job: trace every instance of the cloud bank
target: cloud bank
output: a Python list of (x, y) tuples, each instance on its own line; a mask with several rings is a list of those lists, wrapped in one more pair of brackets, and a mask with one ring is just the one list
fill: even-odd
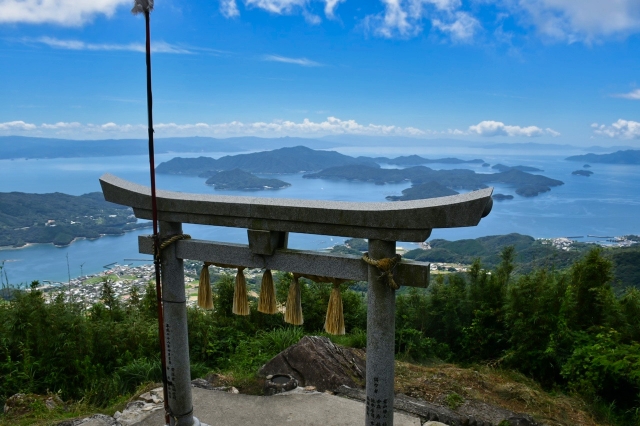
[[(276, 136), (294, 135), (305, 136), (320, 136), (332, 134), (343, 134), (385, 136), (423, 136), (428, 133), (413, 127), (402, 127), (391, 125), (368, 124), (364, 125), (352, 120), (344, 120), (334, 117), (329, 117), (323, 122), (314, 122), (308, 119), (298, 122), (283, 120), (277, 120), (270, 122), (260, 122), (246, 123), (239, 121), (215, 124), (203, 123), (187, 124), (165, 123), (159, 123), (154, 126), (157, 136), (171, 136), (175, 135), (186, 136), (226, 136), (243, 135)], [(22, 134), (76, 137), (84, 136), (103, 137), (143, 137), (146, 133), (147, 125), (139, 124), (118, 124), (111, 122), (100, 124), (83, 124), (76, 122), (61, 122), (50, 124), (46, 123), (39, 125), (22, 121), (0, 123), (0, 134)]]
[[(449, 136), (518, 137), (559, 136), (558, 132), (548, 128), (544, 129), (536, 126), (523, 127), (505, 124), (497, 121), (483, 121), (464, 130), (459, 129), (443, 131), (426, 130), (413, 127), (379, 124), (361, 124), (354, 120), (345, 120), (335, 117), (329, 117), (325, 120), (317, 122), (306, 119), (299, 122), (287, 120), (276, 120), (269, 122), (250, 122), (234, 121), (223, 123), (189, 123), (185, 124), (169, 123), (156, 123), (154, 128), (158, 136), (231, 136), (250, 135), (275, 137), (280, 136), (303, 136), (315, 137), (327, 135), (402, 136), (419, 138)], [(100, 124), (84, 124), (77, 122), (44, 123), (39, 125), (22, 121), (0, 123), (0, 135), (24, 134), (44, 136), (73, 137), (145, 137), (147, 127), (143, 124), (119, 124), (111, 122)]]

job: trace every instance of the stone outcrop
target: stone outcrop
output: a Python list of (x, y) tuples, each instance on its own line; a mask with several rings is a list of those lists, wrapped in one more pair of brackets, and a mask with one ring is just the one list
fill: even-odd
[(259, 374), (263, 377), (280, 374), (288, 374), (295, 378), (300, 386), (314, 386), (320, 392), (328, 390), (332, 391), (343, 384), (352, 388), (362, 387), (365, 382), (365, 354), (363, 350), (342, 347), (334, 344), (327, 337), (305, 336), (296, 344), (286, 349), (269, 361), (259, 370)]
[(5, 402), (3, 413), (7, 416), (18, 416), (26, 414), (34, 410), (38, 405), (43, 406), (50, 411), (64, 406), (63, 401), (55, 394), (43, 395), (18, 393), (10, 397)]

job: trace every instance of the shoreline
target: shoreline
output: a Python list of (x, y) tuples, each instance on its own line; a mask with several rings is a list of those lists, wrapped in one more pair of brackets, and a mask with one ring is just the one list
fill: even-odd
[(25, 249), (32, 246), (43, 245), (51, 245), (56, 248), (63, 248), (71, 246), (74, 242), (83, 240), (94, 241), (106, 237), (118, 237), (123, 236), (128, 233), (136, 231), (140, 229), (152, 228), (152, 225), (146, 225), (133, 229), (127, 230), (123, 230), (123, 234), (100, 234), (100, 236), (96, 238), (80, 237), (75, 237), (70, 243), (63, 245), (56, 245), (52, 242), (42, 243), (27, 243), (24, 245), (19, 247), (13, 246), (0, 246), (0, 251), (16, 250), (20, 250)]

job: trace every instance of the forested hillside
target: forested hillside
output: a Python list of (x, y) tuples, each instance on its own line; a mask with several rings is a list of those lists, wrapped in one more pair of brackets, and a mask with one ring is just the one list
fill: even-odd
[(97, 238), (103, 235), (115, 235), (146, 225), (138, 223), (130, 208), (106, 202), (102, 194), (98, 192), (75, 196), (60, 193), (38, 194), (12, 192), (10, 193), (0, 193), (0, 246), (22, 246), (29, 243), (52, 243), (58, 245), (67, 245), (75, 238)]
[[(638, 425), (640, 401), (640, 291), (633, 287), (616, 296), (612, 288), (614, 266), (601, 249), (592, 248), (566, 269), (538, 268), (528, 273), (516, 273), (517, 250), (509, 245), (500, 252), (498, 265), (489, 269), (476, 259), (467, 273), (435, 275), (428, 289), (404, 289), (397, 295), (396, 326), (396, 354), (399, 359), (419, 363), (437, 359), (462, 365), (489, 365), (502, 371), (515, 371), (535, 380), (556, 395), (564, 393), (579, 395), (600, 425)], [(12, 301), (0, 303), (0, 377), (0, 401), (17, 392), (59, 392), (62, 397), (102, 406), (134, 391), (138, 383), (160, 380), (154, 286), (149, 284), (145, 294), (131, 293), (126, 301), (116, 300), (106, 280), (101, 302), (93, 306), (65, 302), (62, 296), (47, 304), (34, 282), (31, 291), (15, 293)], [(193, 377), (213, 371), (235, 378), (232, 383), (247, 392), (257, 390), (255, 372), (267, 360), (306, 334), (317, 334), (322, 329), (331, 286), (301, 281), (304, 326), (284, 328), (282, 313), (267, 316), (256, 311), (254, 299), (250, 317), (232, 316), (234, 280), (232, 276), (224, 276), (214, 285), (215, 309), (209, 312), (194, 307), (188, 310), (190, 351)], [(367, 289), (347, 283), (341, 286), (347, 335), (336, 339), (343, 344), (362, 348), (366, 343), (366, 294), (350, 289)], [(277, 303), (285, 306), (291, 278), (289, 274), (277, 273), (275, 277)], [(547, 410), (531, 407), (532, 413), (543, 423), (571, 425)]]

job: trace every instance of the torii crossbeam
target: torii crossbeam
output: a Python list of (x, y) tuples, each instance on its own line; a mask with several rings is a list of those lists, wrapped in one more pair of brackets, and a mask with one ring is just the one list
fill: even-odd
[[(165, 306), (164, 327), (166, 334), (166, 342), (169, 409), (180, 421), (179, 425), (198, 425), (199, 421), (193, 415), (191, 395), (183, 260), (187, 259), (255, 268), (263, 268), (343, 279), (368, 281), (367, 303), (366, 400), (365, 426), (393, 426), (395, 314), (395, 292), (381, 279), (379, 269), (366, 264), (360, 257), (287, 249), (288, 232), (367, 238), (369, 254), (373, 259), (392, 258), (396, 251), (396, 241), (421, 242), (429, 237), (432, 229), (475, 226), (491, 211), (493, 187), (459, 195), (411, 201), (387, 202), (346, 202), (192, 194), (164, 191), (157, 191), (157, 205), (161, 239), (182, 234), (182, 223), (189, 223), (244, 228), (248, 230), (248, 245), (224, 243), (191, 239), (178, 241), (162, 251), (162, 289)], [(106, 201), (132, 207), (137, 218), (152, 219), (150, 188), (126, 181), (106, 173), (99, 179)], [(430, 265), (426, 263), (402, 260), (393, 273), (398, 285), (424, 287), (428, 286)], [(142, 235), (139, 239), (140, 253), (153, 254), (153, 239)]]

